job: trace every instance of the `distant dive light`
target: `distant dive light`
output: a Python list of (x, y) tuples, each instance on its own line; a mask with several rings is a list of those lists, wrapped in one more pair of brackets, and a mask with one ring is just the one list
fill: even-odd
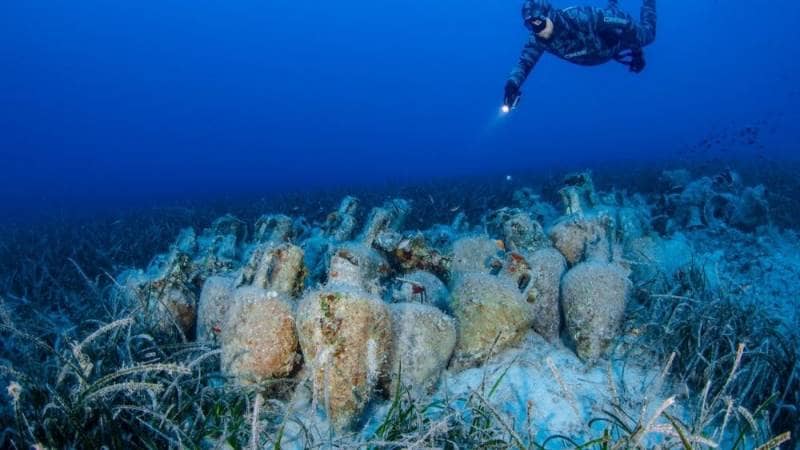
[(505, 114), (509, 113), (511, 109), (510, 106), (506, 105), (504, 105), (501, 107), (501, 111), (504, 115)]

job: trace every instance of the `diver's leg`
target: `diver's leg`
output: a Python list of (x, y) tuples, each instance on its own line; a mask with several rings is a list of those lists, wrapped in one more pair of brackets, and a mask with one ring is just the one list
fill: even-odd
[(610, 7), (606, 9), (604, 20), (606, 24), (610, 24), (612, 29), (614, 29), (617, 37), (624, 47), (629, 49), (645, 47), (654, 41), (656, 32), (656, 10), (655, 8), (656, 0), (643, 0), (643, 4), (641, 10), (639, 23), (636, 23), (628, 13), (617, 7)]
[(637, 31), (639, 46), (642, 47), (649, 45), (655, 40), (656, 32), (656, 22), (657, 18), (656, 11), (656, 0), (643, 0), (643, 2), (640, 13), (640, 23)]

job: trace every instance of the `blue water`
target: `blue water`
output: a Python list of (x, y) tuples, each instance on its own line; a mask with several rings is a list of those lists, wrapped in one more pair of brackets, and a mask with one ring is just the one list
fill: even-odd
[[(800, 67), (800, 3), (788, 0), (753, 1), (675, 0), (659, 2), (657, 42), (647, 49), (648, 69), (637, 77), (615, 63), (595, 68), (572, 66), (546, 54), (528, 80), (520, 107), (511, 117), (498, 118), (503, 85), (527, 36), (519, 15), (520, 2), (475, 0), (306, 2), (283, 0), (226, 2), (202, 0), (73, 1), (7, 0), (0, 5), (0, 193), (5, 218), (50, 208), (87, 209), (152, 203), (190, 197), (324, 188), (346, 184), (376, 185), (387, 180), (413, 181), (448, 176), (547, 167), (556, 163), (587, 164), (628, 160), (650, 161), (674, 158), (683, 148), (722, 130), (761, 123), (768, 131), (763, 149), (772, 159), (796, 158)], [(623, 0), (620, 4), (638, 17), (639, 1)]]

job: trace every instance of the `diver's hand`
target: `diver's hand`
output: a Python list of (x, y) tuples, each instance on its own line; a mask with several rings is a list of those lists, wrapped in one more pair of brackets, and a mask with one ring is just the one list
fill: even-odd
[(615, 60), (629, 67), (629, 70), (637, 74), (642, 72), (646, 66), (643, 49), (639, 48), (635, 48), (620, 52), (614, 56)]
[(629, 67), (631, 71), (637, 74), (642, 72), (646, 66), (646, 63), (642, 49), (631, 49), (631, 59)]
[(515, 106), (520, 94), (520, 88), (518, 84), (512, 80), (508, 80), (505, 86), (504, 95), (504, 106), (511, 108)]

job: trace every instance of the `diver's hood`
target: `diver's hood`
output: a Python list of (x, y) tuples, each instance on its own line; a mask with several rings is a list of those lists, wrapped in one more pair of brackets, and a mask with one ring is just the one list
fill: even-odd
[(546, 18), (550, 16), (553, 10), (551, 4), (546, 0), (526, 0), (523, 5), (522, 10), (522, 15), (525, 26), (530, 29), (532, 28), (531, 23), (532, 19), (536, 17), (542, 17)]

